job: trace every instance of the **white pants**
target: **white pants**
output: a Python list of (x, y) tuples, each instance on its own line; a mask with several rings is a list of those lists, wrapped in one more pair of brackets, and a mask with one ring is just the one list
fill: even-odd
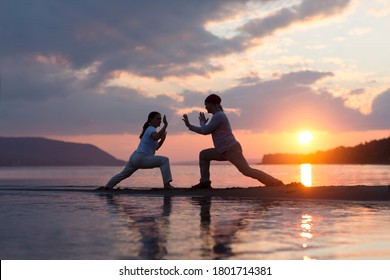
[(170, 168), (169, 160), (167, 157), (163, 156), (148, 155), (143, 153), (138, 152), (134, 152), (130, 157), (129, 161), (121, 172), (112, 177), (106, 185), (106, 187), (112, 188), (120, 182), (125, 179), (131, 176), (136, 170), (141, 169), (149, 169), (158, 167), (160, 168), (164, 184), (172, 181), (172, 178)]

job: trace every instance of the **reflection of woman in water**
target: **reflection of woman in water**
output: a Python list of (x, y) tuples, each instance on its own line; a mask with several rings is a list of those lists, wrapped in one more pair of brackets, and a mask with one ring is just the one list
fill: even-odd
[[(149, 259), (154, 260), (162, 259), (168, 254), (167, 247), (167, 242), (169, 231), (169, 217), (171, 213), (171, 196), (163, 196), (163, 203), (161, 207), (157, 207), (161, 198), (153, 198), (152, 203), (148, 204), (149, 203), (138, 205), (134, 204), (134, 198), (115, 196), (110, 193), (105, 196), (109, 205), (115, 207), (115, 211), (112, 212), (120, 216), (120, 220), (123, 221), (123, 216), (127, 222), (129, 232), (125, 234), (126, 238), (131, 235), (132, 242), (140, 245), (135, 245), (126, 241), (126, 239), (120, 238), (120, 242), (124, 242), (121, 247), (121, 252), (128, 254), (124, 257), (127, 259), (132, 258)], [(134, 231), (139, 234), (134, 235)]]
[[(132, 175), (137, 169), (148, 169), (158, 167), (160, 168), (162, 175), (164, 187), (166, 189), (173, 189), (173, 187), (170, 183), (172, 179), (169, 160), (166, 156), (156, 156), (155, 152), (161, 147), (165, 140), (168, 123), (165, 116), (162, 118), (160, 113), (156, 112), (151, 112), (148, 116), (148, 118), (144, 125), (140, 138), (141, 140), (139, 145), (135, 152), (131, 155), (129, 161), (121, 172), (112, 177), (106, 185), (105, 189), (113, 189), (118, 183)], [(164, 125), (159, 132), (155, 129), (160, 126), (162, 121)]]

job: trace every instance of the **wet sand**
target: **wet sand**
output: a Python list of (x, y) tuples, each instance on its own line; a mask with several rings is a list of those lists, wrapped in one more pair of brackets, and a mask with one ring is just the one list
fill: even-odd
[(200, 189), (195, 190), (183, 188), (178, 188), (171, 190), (167, 190), (155, 188), (149, 189), (126, 188), (110, 190), (105, 190), (102, 188), (95, 189), (94, 192), (105, 193), (111, 193), (138, 196), (158, 196), (203, 197), (219, 197), (226, 198), (230, 197), (258, 199), (264, 199), (303, 200), (336, 200), (359, 201), (390, 201), (390, 186), (322, 186), (318, 187), (286, 186), (281, 187), (260, 187), (240, 188), (236, 187), (232, 188)]

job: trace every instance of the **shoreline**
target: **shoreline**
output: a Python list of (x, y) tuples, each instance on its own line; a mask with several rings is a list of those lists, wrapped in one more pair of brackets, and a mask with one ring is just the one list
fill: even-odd
[(1, 186), (0, 191), (20, 191), (43, 192), (76, 192), (105, 195), (154, 196), (185, 197), (206, 197), (229, 198), (240, 198), (260, 200), (334, 200), (357, 201), (390, 201), (390, 186), (376, 186), (359, 185), (355, 186), (319, 186), (313, 187), (293, 186), (271, 187), (250, 187), (246, 188), (240, 187), (216, 188), (210, 189), (199, 189), (195, 190), (188, 188), (176, 188), (172, 190), (166, 190), (162, 188), (139, 188), (133, 187), (110, 190), (104, 190), (103, 187), (89, 186), (76, 186), (36, 187)]
[(357, 201), (390, 201), (390, 186), (375, 186), (360, 185), (356, 186), (322, 186), (310, 187), (294, 186), (272, 187), (247, 187), (249, 188), (236, 187), (205, 189), (195, 190), (188, 188), (176, 188), (172, 190), (166, 190), (162, 188), (143, 188), (129, 187), (110, 190), (106, 190), (102, 187), (90, 186), (73, 186), (33, 187), (1, 186), (0, 191), (35, 192), (67, 192), (86, 193), (102, 195), (123, 195), (147, 197), (147, 196), (178, 197), (205, 197), (228, 198), (240, 198), (260, 200), (334, 200)]
[(99, 188), (94, 192), (130, 195), (149, 196), (169, 196), (196, 197), (249, 198), (253, 199), (266, 200), (337, 200), (360, 201), (390, 201), (390, 186), (321, 186), (319, 187), (285, 186), (283, 187), (257, 187), (241, 188), (237, 187), (193, 190), (189, 189), (179, 188), (171, 190), (165, 190), (161, 188), (143, 189), (128, 188), (115, 190), (104, 190)]

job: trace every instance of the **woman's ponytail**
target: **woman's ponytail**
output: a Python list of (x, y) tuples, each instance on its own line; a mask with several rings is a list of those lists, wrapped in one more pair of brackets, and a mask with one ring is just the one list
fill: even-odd
[(144, 123), (142, 131), (139, 137), (141, 140), (146, 130), (150, 125), (150, 120), (154, 118), (157, 115), (161, 113), (154, 111), (150, 113), (149, 113), (147, 121)]

